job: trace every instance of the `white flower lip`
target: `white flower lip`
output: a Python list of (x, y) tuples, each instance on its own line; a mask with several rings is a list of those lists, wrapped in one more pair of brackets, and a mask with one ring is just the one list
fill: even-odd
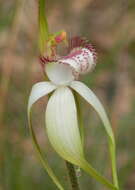
[(71, 67), (67, 66), (69, 65), (64, 64), (60, 64), (57, 62), (54, 62), (46, 64), (45, 69), (47, 75), (51, 82), (52, 82), (57, 85), (67, 85), (72, 81), (74, 80), (74, 77)]

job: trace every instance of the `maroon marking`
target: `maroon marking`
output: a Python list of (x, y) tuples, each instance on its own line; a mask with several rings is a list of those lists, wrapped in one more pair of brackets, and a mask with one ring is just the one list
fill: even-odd
[[(93, 55), (94, 61), (98, 60), (97, 59), (97, 54), (95, 49), (94, 48), (87, 39), (82, 37), (77, 36), (75, 37), (74, 37), (70, 39), (69, 38), (69, 43), (68, 52), (70, 52), (77, 48), (80, 48), (80, 50), (83, 48), (85, 48), (89, 50)], [(78, 50), (77, 49), (74, 53), (76, 54)], [(89, 53), (87, 52), (86, 52), (87, 54)], [(71, 56), (70, 53), (69, 56)]]
[(42, 64), (46, 64), (52, 62), (56, 62), (58, 60), (47, 57), (43, 56), (39, 56), (39, 59)]

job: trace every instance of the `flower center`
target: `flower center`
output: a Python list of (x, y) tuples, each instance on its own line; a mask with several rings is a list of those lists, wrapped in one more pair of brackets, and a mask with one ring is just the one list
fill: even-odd
[(55, 62), (50, 63), (45, 65), (45, 70), (48, 77), (54, 84), (59, 85), (67, 85), (72, 81), (74, 80), (74, 76), (71, 68), (69, 65), (64, 64), (60, 63), (62, 64)]

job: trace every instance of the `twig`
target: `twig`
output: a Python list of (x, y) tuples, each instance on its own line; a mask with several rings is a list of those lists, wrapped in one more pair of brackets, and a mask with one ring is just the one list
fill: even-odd
[(80, 190), (77, 178), (75, 169), (73, 164), (72, 164), (67, 161), (64, 162), (66, 162), (66, 166), (67, 168), (70, 181), (72, 189), (73, 190)]

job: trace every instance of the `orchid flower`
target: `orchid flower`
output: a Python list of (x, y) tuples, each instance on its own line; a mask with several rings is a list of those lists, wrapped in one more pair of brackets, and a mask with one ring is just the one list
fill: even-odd
[[(55, 57), (47, 57), (43, 56), (40, 58), (45, 72), (49, 80), (36, 83), (32, 88), (29, 99), (28, 104), (28, 117), (31, 134), (33, 138), (33, 143), (40, 159), (44, 167), (59, 189), (64, 189), (50, 167), (47, 160), (43, 159), (42, 154), (32, 127), (31, 116), (31, 109), (34, 103), (42, 97), (50, 94), (46, 109), (45, 114), (46, 131), (50, 142), (55, 151), (65, 160), (81, 168), (91, 176), (106, 186), (110, 189), (118, 190), (118, 185), (115, 158), (115, 142), (111, 126), (107, 116), (103, 107), (99, 100), (96, 96), (93, 91), (89, 89), (86, 85), (78, 80), (81, 74), (85, 74), (93, 70), (96, 64), (96, 53), (89, 41), (83, 38), (75, 37), (70, 39), (68, 50), (69, 52), (67, 56), (61, 56), (55, 55)], [(87, 103), (93, 107), (98, 114), (102, 121), (108, 136), (110, 154), (112, 167), (113, 183), (110, 182), (104, 177), (96, 171), (86, 159), (84, 152), (83, 141), (81, 131), (79, 128), (79, 119), (77, 114), (78, 112), (74, 95), (74, 91), (83, 98), (85, 99)]]

